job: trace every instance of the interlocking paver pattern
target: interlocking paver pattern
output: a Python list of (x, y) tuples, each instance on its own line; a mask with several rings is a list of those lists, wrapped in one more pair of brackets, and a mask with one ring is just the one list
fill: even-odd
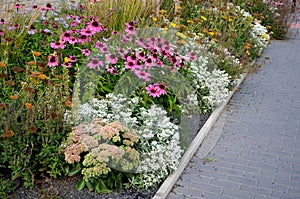
[(216, 123), (210, 133), (220, 135), (214, 147), (208, 154), (204, 154), (201, 146), (198, 150), (168, 196), (167, 199), (185, 198), (189, 199), (196, 198), (205, 198), (222, 199), (226, 198), (255, 199), (273, 199), (277, 198), (284, 199), (300, 199), (300, 193), (300, 34), (294, 31), (294, 38), (282, 41), (272, 41), (263, 53), (258, 63), (264, 62), (263, 66), (256, 72), (248, 75), (242, 84), (240, 90), (234, 95), (229, 104)]

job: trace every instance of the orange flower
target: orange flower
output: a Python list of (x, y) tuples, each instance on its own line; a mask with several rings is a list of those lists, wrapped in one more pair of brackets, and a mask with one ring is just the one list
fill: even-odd
[(5, 109), (7, 107), (5, 103), (0, 103), (0, 109)]
[(34, 56), (40, 56), (42, 54), (39, 52), (32, 52)]
[(41, 74), (37, 76), (38, 78), (43, 80), (46, 79), (47, 76), (43, 74)]
[(31, 109), (32, 108), (32, 104), (30, 103), (25, 103), (26, 110), (27, 109)]
[(66, 101), (65, 104), (65, 106), (70, 107), (72, 106), (72, 102), (70, 101)]
[(19, 98), (18, 94), (17, 94), (10, 96), (11, 99), (16, 100)]
[(13, 136), (14, 134), (15, 133), (11, 130), (7, 130), (0, 136), (3, 138), (9, 138)]
[(5, 68), (6, 66), (7, 65), (3, 62), (0, 62), (0, 67)]

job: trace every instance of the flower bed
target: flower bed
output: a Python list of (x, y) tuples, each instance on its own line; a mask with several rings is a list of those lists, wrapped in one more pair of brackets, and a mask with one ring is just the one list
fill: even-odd
[(233, 4), (214, 5), (197, 3), (177, 5), (175, 11), (181, 12), (182, 20), (178, 21), (178, 13), (165, 15), (173, 7), (169, 0), (163, 1), (158, 13), (154, 6), (139, 0), (124, 0), (117, 3), (113, 1), (101, 2), (93, 2), (87, 1), (83, 4), (65, 4), (60, 8), (54, 7), (49, 3), (41, 7), (34, 5), (25, 9), (19, 4), (15, 5), (0, 18), (0, 107), (1, 121), (0, 164), (9, 174), (1, 173), (1, 196), (6, 197), (16, 183), (21, 182), (24, 187), (33, 188), (40, 179), (66, 177), (79, 179), (75, 189), (106, 193), (121, 190), (154, 189), (178, 166), (181, 156), (199, 129), (193, 129), (190, 123), (201, 123), (199, 119), (205, 117), (225, 99), (241, 73), (247, 72), (247, 63), (257, 57), (259, 52), (266, 46), (270, 38), (267, 29), (248, 12)]

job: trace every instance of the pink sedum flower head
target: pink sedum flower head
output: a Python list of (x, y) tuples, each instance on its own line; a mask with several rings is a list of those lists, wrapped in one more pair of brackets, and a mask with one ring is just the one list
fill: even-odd
[(160, 95), (156, 87), (152, 84), (150, 84), (147, 88), (146, 86), (146, 90), (149, 95), (150, 96), (154, 98), (161, 96)]
[(48, 57), (48, 65), (49, 67), (53, 67), (58, 66), (58, 57), (56, 55), (52, 55)]

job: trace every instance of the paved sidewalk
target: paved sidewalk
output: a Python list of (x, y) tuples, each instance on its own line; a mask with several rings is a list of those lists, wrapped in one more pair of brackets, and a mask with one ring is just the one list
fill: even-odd
[(281, 41), (274, 41), (265, 49), (259, 62), (265, 63), (256, 73), (250, 74), (242, 84), (240, 90), (234, 95), (227, 108), (222, 114), (214, 126), (209, 135), (190, 162), (168, 196), (168, 199), (186, 199), (206, 198), (219, 199), (236, 198), (245, 199), (249, 198), (254, 199), (265, 198), (300, 199), (300, 33), (296, 34), (300, 30), (293, 26), (289, 40)]

